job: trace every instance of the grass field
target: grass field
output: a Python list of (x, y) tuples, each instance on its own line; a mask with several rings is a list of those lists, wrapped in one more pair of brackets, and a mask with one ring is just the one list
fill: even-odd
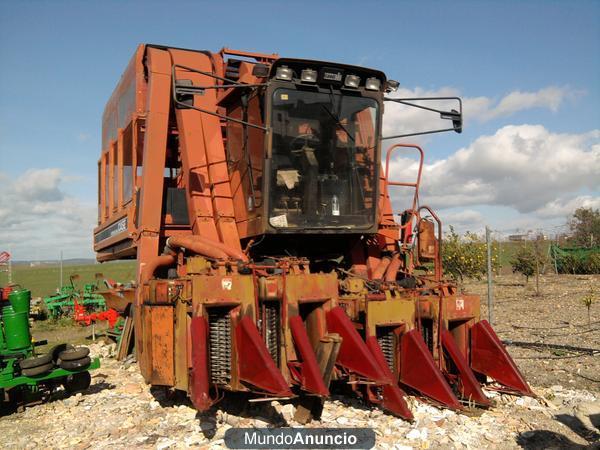
[[(82, 286), (86, 283), (95, 283), (95, 273), (102, 273), (104, 277), (113, 279), (116, 281), (125, 283), (136, 279), (136, 265), (135, 261), (127, 261), (125, 262), (115, 262), (100, 264), (72, 265), (63, 265), (63, 284), (69, 284), (69, 277), (73, 274), (79, 274), (79, 279), (75, 281), (77, 286)], [(34, 297), (41, 296), (46, 296), (55, 292), (60, 283), (60, 269), (58, 265), (51, 265), (31, 267), (23, 265), (14, 265), (12, 269), (13, 274), (12, 278), (13, 282), (31, 290)], [(0, 273), (0, 286), (4, 286), (8, 281), (8, 277), (7, 273)]]

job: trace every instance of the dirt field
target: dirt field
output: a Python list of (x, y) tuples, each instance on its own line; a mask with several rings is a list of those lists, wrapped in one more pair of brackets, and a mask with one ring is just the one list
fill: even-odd
[[(494, 328), (503, 341), (528, 342), (539, 344), (553, 344), (592, 349), (596, 350), (594, 355), (557, 348), (524, 348), (509, 344), (507, 348), (530, 383), (536, 386), (546, 386), (561, 385), (566, 387), (600, 392), (600, 289), (600, 275), (555, 275), (540, 276), (540, 295), (536, 296), (534, 279), (526, 285), (524, 277), (513, 275), (496, 276), (494, 294)], [(465, 289), (482, 296), (482, 317), (487, 317), (487, 285), (484, 281), (467, 283)], [(596, 289), (595, 300), (590, 309), (590, 315), (588, 323), (588, 311), (582, 300), (592, 288)]]

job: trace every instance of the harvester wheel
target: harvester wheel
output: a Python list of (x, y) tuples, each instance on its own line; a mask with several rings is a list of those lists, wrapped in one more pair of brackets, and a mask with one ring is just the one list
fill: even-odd
[(89, 372), (85, 371), (84, 372), (80, 372), (69, 375), (65, 380), (63, 384), (66, 391), (71, 394), (83, 391), (89, 387), (91, 383), (91, 377)]
[(22, 371), (22, 375), (30, 377), (32, 376), (36, 376), (44, 374), (52, 370), (54, 366), (53, 362), (52, 362), (47, 363), (47, 364), (27, 369), (23, 369)]
[(61, 361), (60, 363), (60, 367), (67, 370), (76, 370), (84, 368), (88, 366), (91, 362), (91, 360), (89, 356), (76, 360), (66, 361)]
[(31, 369), (37, 367), (46, 365), (52, 362), (52, 355), (48, 353), (49, 354), (44, 354), (37, 356), (24, 359), (19, 362), (20, 369)]
[(73, 349), (75, 347), (70, 344), (66, 343), (62, 343), (62, 344), (55, 345), (55, 346), (51, 348), (49, 353), (52, 355), (52, 359), (57, 365), (58, 363), (59, 355), (64, 351), (69, 349)]
[(75, 347), (73, 348), (69, 348), (59, 353), (58, 358), (62, 361), (72, 361), (81, 359), (89, 355), (90, 350), (86, 347)]

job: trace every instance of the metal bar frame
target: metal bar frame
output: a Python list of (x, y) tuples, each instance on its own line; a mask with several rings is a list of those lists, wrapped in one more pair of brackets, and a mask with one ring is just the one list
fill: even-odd
[[(384, 97), (384, 101), (389, 101), (433, 112), (439, 113), (442, 119), (448, 119), (451, 117), (443, 117), (444, 115), (449, 116), (459, 116), (461, 126), (436, 130), (404, 134), (382, 137), (381, 140), (400, 138), (430, 134), (445, 132), (449, 131), (462, 132), (462, 100), (458, 97), (434, 97), (412, 98), (398, 98)], [(441, 100), (457, 100), (459, 107), (459, 112), (449, 111), (444, 111), (422, 105), (411, 103), (413, 101), (438, 101)]]

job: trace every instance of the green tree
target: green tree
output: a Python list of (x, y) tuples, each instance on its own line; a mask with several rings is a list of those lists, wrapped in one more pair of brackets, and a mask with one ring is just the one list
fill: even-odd
[(586, 208), (582, 207), (577, 209), (576, 209), (568, 223), (571, 233), (570, 241), (572, 245), (580, 247), (592, 247), (597, 246), (600, 241), (600, 210), (592, 208)]
[(526, 284), (530, 277), (534, 275), (535, 271), (536, 264), (535, 259), (535, 253), (532, 247), (528, 245), (522, 245), (519, 249), (511, 262), (512, 269), (513, 273), (520, 273), (526, 277)]
[[(456, 280), (462, 283), (465, 278), (473, 278), (480, 279), (485, 275), (487, 268), (487, 260), (486, 243), (479, 238), (475, 233), (468, 232), (461, 236), (450, 226), (450, 231), (447, 233), (442, 246), (442, 259), (445, 272), (449, 274)], [(492, 264), (493, 268), (497, 267), (499, 262), (498, 255), (498, 247), (495, 243), (492, 247)]]

